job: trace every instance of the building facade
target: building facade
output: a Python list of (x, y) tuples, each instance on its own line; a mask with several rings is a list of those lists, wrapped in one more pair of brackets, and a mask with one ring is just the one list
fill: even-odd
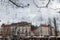
[(20, 36), (18, 35), (25, 36), (29, 36), (31, 31), (31, 23), (24, 22), (20, 22), (18, 23), (14, 23), (5, 25), (4, 23), (1, 27), (3, 28), (2, 35), (5, 37), (11, 35), (16, 35)]
[(54, 36), (55, 35), (55, 31), (54, 27), (50, 26), (51, 25), (41, 24), (38, 28), (33, 31), (35, 35), (42, 36)]

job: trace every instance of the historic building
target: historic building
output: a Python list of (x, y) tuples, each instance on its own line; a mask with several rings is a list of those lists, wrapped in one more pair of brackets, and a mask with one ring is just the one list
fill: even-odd
[(2, 26), (1, 26), (3, 29), (2, 34), (3, 36), (12, 35), (17, 35), (26, 36), (30, 35), (31, 29), (31, 23), (23, 22), (18, 22), (20, 23), (15, 23), (9, 24), (5, 25), (7, 24), (2, 24)]
[(53, 27), (50, 25), (45, 24), (41, 24), (40, 27), (41, 31), (41, 35), (44, 36), (54, 36), (55, 34), (54, 35), (55, 31), (54, 27)]
[(31, 24), (32, 23), (24, 22), (20, 22), (18, 23), (6, 24), (2, 24), (2, 26), (1, 26), (3, 30), (2, 31), (2, 35), (3, 37), (15, 35), (22, 37), (31, 36), (55, 36), (55, 28), (50, 25), (44, 24), (42, 24), (39, 26), (38, 27)]
[(41, 24), (40, 26), (35, 28), (35, 30), (33, 30), (34, 35), (39, 36), (54, 36), (55, 35), (55, 31), (54, 27), (51, 26), (46, 24)]

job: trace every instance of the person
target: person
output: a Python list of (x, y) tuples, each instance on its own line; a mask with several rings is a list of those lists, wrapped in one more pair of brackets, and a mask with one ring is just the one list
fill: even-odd
[(12, 38), (12, 40), (17, 40), (17, 35), (13, 35)]
[(20, 30), (18, 30), (17, 33), (17, 40), (20, 40)]

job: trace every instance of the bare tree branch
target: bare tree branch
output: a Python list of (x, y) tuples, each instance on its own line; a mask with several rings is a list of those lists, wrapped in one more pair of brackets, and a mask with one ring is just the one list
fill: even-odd
[(50, 0), (49, 0), (47, 4), (46, 5), (47, 8), (50, 2)]
[(13, 1), (9, 0), (9, 1), (18, 7), (21, 7), (19, 6), (15, 3)]
[(21, 5), (16, 4), (16, 3), (11, 0), (9, 0), (9, 1), (18, 7), (25, 8), (23, 7), (27, 7), (31, 4), (24, 5), (22, 2)]
[(48, 7), (48, 6), (50, 2), (50, 0), (48, 2), (46, 5), (47, 6), (40, 6), (40, 7), (36, 4), (34, 0), (33, 1), (33, 2), (37, 8), (43, 8)]

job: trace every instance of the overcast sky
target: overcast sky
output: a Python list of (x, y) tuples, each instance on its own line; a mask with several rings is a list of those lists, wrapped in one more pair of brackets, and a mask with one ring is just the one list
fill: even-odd
[[(1, 19), (0, 24), (6, 23), (4, 24), (9, 24), (7, 23), (11, 24), (9, 23), (15, 23), (23, 21), (31, 22), (33, 25), (40, 25), (42, 23), (43, 24), (47, 23), (45, 24), (48, 24), (48, 18), (50, 18), (53, 25), (53, 19), (55, 16), (56, 20), (58, 18), (57, 22), (59, 25), (60, 19), (59, 20), (60, 14), (58, 13), (60, 9), (59, 10), (60, 6), (60, 5), (59, 1), (55, 0), (54, 1), (50, 1), (49, 5), (47, 6), (49, 7), (45, 7), (41, 8), (36, 7), (36, 6), (33, 1), (34, 0), (26, 0), (23, 2), (21, 2), (25, 4), (24, 5), (28, 4), (29, 3), (30, 4), (29, 7), (23, 7), (25, 8), (18, 7), (20, 8), (17, 7), (13, 4), (7, 0), (1, 0), (3, 1), (0, 0), (0, 21)], [(40, 4), (43, 2), (39, 3), (41, 2), (39, 0), (37, 1), (38, 0), (35, 1), (36, 3), (39, 7), (41, 6), (45, 6), (48, 2), (47, 0), (45, 2), (45, 4)]]

